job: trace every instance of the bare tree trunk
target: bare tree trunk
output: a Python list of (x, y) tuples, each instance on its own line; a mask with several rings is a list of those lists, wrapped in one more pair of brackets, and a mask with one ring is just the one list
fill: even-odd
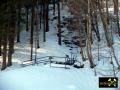
[(55, 0), (53, 0), (53, 15), (55, 15), (55, 8), (56, 10), (55, 4)]
[(39, 19), (38, 10), (39, 12), (38, 8), (38, 3), (36, 7), (37, 7), (36, 9), (35, 16), (36, 28), (36, 40), (37, 48), (40, 48), (39, 41), (39, 31), (40, 31), (38, 27), (39, 27), (39, 22), (38, 21)]
[(7, 66), (6, 63), (7, 49), (7, 36), (8, 32), (7, 34), (8, 30), (5, 29), (3, 33), (3, 58), (1, 71), (2, 70), (6, 69)]
[(95, 63), (94, 65), (92, 56), (91, 45), (91, 34), (92, 36), (91, 32), (92, 34), (91, 29), (91, 21), (90, 16), (91, 18), (90, 13), (90, 0), (88, 0), (88, 12), (87, 21), (88, 19), (87, 28), (87, 38), (86, 43), (87, 47), (86, 45), (87, 51), (87, 53), (90, 64), (90, 67), (93, 68), (95, 67)]
[(28, 6), (24, 7), (26, 8), (26, 31), (29, 31), (29, 7)]
[(108, 5), (108, 0), (106, 0), (106, 12), (107, 24), (109, 24), (109, 16)]
[(2, 54), (2, 32), (1, 30), (0, 39), (0, 57)]
[(40, 6), (39, 16), (40, 28), (41, 30), (42, 19), (43, 14), (42, 16), (43, 13), (42, 12), (43, 9), (42, 0)]
[(21, 30), (20, 25), (21, 13), (21, 7), (22, 6), (18, 5), (18, 10), (17, 15), (18, 13), (17, 18), (17, 30), (18, 28), (17, 33), (17, 42), (20, 42), (20, 28)]
[(115, 68), (115, 64), (114, 66), (112, 55), (112, 51), (110, 49), (110, 54), (111, 62), (113, 69), (113, 74), (114, 72), (113, 76), (116, 77)]
[(58, 6), (58, 44), (61, 45), (62, 44), (61, 39), (61, 30), (60, 23), (61, 25), (60, 14), (60, 0), (58, 0), (58, 4), (57, 2)]
[(114, 14), (116, 15), (117, 19), (117, 26), (119, 37), (120, 35), (120, 31), (119, 18), (119, 1), (117, 0), (113, 0), (114, 4)]
[(91, 6), (92, 10), (91, 8), (92, 16), (92, 20), (91, 18), (92, 24), (92, 28), (95, 33), (99, 43), (101, 39), (100, 40), (100, 35), (98, 25), (98, 15), (97, 10), (98, 12), (97, 6), (95, 2), (97, 1), (95, 0), (91, 0), (90, 4), (91, 2)]
[(85, 61), (85, 57), (83, 51), (84, 53), (83, 48), (84, 47), (80, 47), (80, 53), (82, 57), (82, 60)]
[(10, 6), (11, 13), (11, 17), (9, 23), (10, 21), (8, 28), (9, 26), (9, 38), (8, 36), (9, 46), (8, 57), (8, 61), (7, 66), (11, 66), (12, 64), (12, 55), (14, 51), (14, 47), (15, 33), (16, 19), (16, 13), (15, 6), (13, 5)]
[(120, 68), (120, 65), (116, 56), (115, 53), (113, 46), (112, 45), (111, 49), (113, 53), (113, 55), (117, 65), (118, 65), (118, 68)]
[(33, 58), (33, 37), (34, 27), (35, 21), (34, 23), (35, 19), (34, 21), (35, 15), (35, 8), (34, 10), (35, 5), (35, 1), (33, 0), (32, 1), (32, 7), (31, 14), (32, 12), (31, 21), (31, 33), (30, 37), (31, 37), (30, 39), (31, 49), (30, 59), (32, 62)]
[(43, 15), (43, 42), (46, 42), (46, 16), (45, 18), (46, 13), (45, 8), (46, 10), (45, 2), (46, 4), (46, 0), (44, 0), (43, 3), (43, 11), (42, 9)]
[(49, 0), (46, 0), (45, 7), (46, 5), (45, 13), (46, 11), (45, 19), (46, 17), (46, 32), (50, 31), (49, 30), (49, 17), (48, 19), (49, 15), (48, 16), (49, 12)]
[(118, 12), (118, 0), (113, 0), (114, 6), (114, 14), (117, 14)]
[(112, 43), (112, 41), (109, 34), (110, 34), (109, 30), (108, 29), (108, 24), (107, 15), (104, 14), (102, 10), (104, 8), (101, 6), (104, 6), (99, 3), (101, 3), (100, 0), (99, 0), (98, 4), (98, 8), (100, 12), (101, 19), (103, 23), (104, 30), (107, 43), (108, 47), (111, 47)]

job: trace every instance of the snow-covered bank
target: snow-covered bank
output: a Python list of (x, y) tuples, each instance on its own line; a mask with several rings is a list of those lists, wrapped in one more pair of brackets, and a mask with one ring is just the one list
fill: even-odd
[(7, 72), (2, 72), (0, 75), (0, 90), (117, 90), (115, 89), (100, 89), (98, 83), (98, 77), (95, 77), (93, 72), (87, 68), (85, 69), (68, 69), (56, 68), (50, 67), (52, 68), (47, 67), (33, 66), (29, 67), (28, 67), (16, 70), (12, 70)]

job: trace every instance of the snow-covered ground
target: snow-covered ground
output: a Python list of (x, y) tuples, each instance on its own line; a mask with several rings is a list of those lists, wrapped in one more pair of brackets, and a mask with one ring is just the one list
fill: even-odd
[[(94, 61), (97, 65), (96, 68), (92, 69), (89, 66), (89, 62), (88, 60), (84, 62), (83, 62), (79, 53), (79, 49), (76, 49), (74, 50), (78, 57), (76, 58), (82, 63), (84, 63), (84, 68), (77, 69), (71, 66), (68, 67), (71, 69), (66, 69), (65, 70), (64, 65), (60, 65), (52, 64), (52, 67), (49, 66), (49, 64), (43, 65), (45, 64), (41, 64), (30, 66), (32, 65), (25, 67), (21, 67), (21, 64), (23, 61), (30, 60), (30, 46), (29, 42), (30, 38), (30, 33), (23, 30), (21, 33), (21, 43), (16, 43), (15, 46), (15, 52), (13, 55), (13, 66), (5, 70), (0, 72), (0, 90), (120, 90), (120, 87), (119, 88), (115, 89), (117, 88), (108, 89), (110, 88), (99, 88), (99, 77), (108, 76), (112, 76), (114, 75), (112, 65), (110, 65), (110, 59), (106, 58), (100, 58), (100, 61), (97, 61), (97, 48), (97, 44), (93, 49)], [(53, 20), (55, 21), (50, 21), (50, 30), (51, 31), (47, 32), (47, 41), (45, 42), (43, 42), (42, 37), (42, 32), (40, 32), (40, 47), (41, 48), (37, 49), (37, 58), (47, 56), (56, 56), (65, 57), (66, 54), (70, 55), (70, 48), (65, 46), (64, 43), (62, 46), (58, 45), (57, 40), (57, 20)], [(108, 50), (103, 44), (99, 46), (103, 48), (100, 49), (102, 57), (102, 55), (107, 57), (109, 55), (108, 52), (109, 48)], [(61, 10), (61, 15), (67, 17), (71, 16), (70, 15), (70, 13), (68, 13), (68, 8), (66, 7), (65, 9)], [(115, 44), (115, 50), (119, 50), (120, 51), (120, 47), (117, 47), (120, 45)], [(116, 76), (120, 77), (120, 74), (118, 70), (116, 70)], [(64, 59), (60, 58), (55, 58), (56, 61), (63, 60), (64, 62)], [(50, 13), (50, 17), (48, 18), (52, 19), (53, 18), (52, 13), (51, 11)], [(117, 53), (117, 57), (120, 58), (119, 55), (120, 52), (118, 52)], [(67, 31), (65, 31), (64, 34), (67, 34)], [(63, 30), (66, 30), (66, 28), (63, 28)], [(119, 82), (119, 87), (120, 85), (120, 83)], [(57, 11), (56, 14), (57, 16)], [(105, 42), (100, 42), (103, 43)], [(44, 58), (47, 59), (49, 58)], [(96, 71), (96, 76), (95, 74)]]
[(30, 66), (25, 68), (15, 70), (7, 71), (7, 72), (5, 71), (0, 74), (0, 90), (117, 90), (115, 89), (100, 89), (98, 86), (98, 77), (95, 77), (93, 72), (89, 68), (81, 69), (72, 69), (52, 68), (46, 67), (34, 66)]

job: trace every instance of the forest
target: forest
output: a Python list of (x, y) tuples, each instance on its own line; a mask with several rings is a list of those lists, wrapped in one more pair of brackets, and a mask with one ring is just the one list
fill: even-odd
[[(118, 77), (118, 82), (120, 79), (120, 24), (119, 20), (120, 16), (120, 9), (119, 11), (120, 4), (120, 0), (6, 0), (0, 0), (0, 70), (1, 68), (0, 75), (0, 90), (42, 90), (48, 90), (48, 87), (52, 90), (87, 90), (91, 87), (91, 90), (99, 90), (99, 87), (95, 86), (97, 85), (96, 77)], [(21, 78), (25, 77), (24, 81), (29, 83), (22, 86), (24, 88), (17, 88), (21, 87), (14, 82), (12, 87), (5, 88), (6, 83), (8, 84), (12, 82), (7, 81), (7, 77), (10, 81), (16, 74)], [(43, 85), (39, 86), (37, 84), (42, 82), (40, 78), (31, 79), (33, 77), (38, 77), (37, 71), (40, 71), (46, 76), (42, 78), (47, 78), (47, 81), (54, 82), (56, 86), (51, 84), (47, 87)], [(85, 82), (81, 88), (78, 84), (79, 83), (83, 84), (79, 81), (83, 76), (83, 81), (88, 80), (90, 84), (89, 78), (86, 78), (89, 73), (92, 80), (94, 87), (91, 83), (88, 88), (84, 88)], [(60, 83), (64, 82), (65, 86), (69, 82), (73, 82), (68, 80), (75, 75), (77, 77), (73, 80), (74, 86), (71, 86), (67, 89)], [(54, 76), (52, 72), (56, 75), (56, 79), (57, 79), (61, 82), (57, 83), (61, 86), (57, 87), (56, 81), (53, 80)], [(34, 75), (30, 77), (31, 81), (27, 81), (28, 74)], [(120, 90), (120, 83), (118, 83), (118, 89), (110, 89), (113, 90)], [(23, 80), (19, 81), (16, 76), (17, 82), (24, 82)], [(62, 80), (59, 76), (62, 72)], [(21, 77), (25, 72), (26, 76)], [(37, 82), (36, 84), (31, 83), (33, 81)], [(44, 79), (42, 83), (46, 83)], [(65, 78), (69, 81), (64, 81)], [(78, 83), (76, 85), (75, 79)], [(31, 84), (34, 86), (29, 87)], [(104, 90), (110, 90), (108, 89), (101, 89)], [(69, 76), (70, 72), (72, 74)], [(11, 70), (15, 69), (15, 71)], [(67, 72), (64, 70), (68, 70)], [(38, 74), (42, 77), (42, 75)], [(48, 76), (45, 75), (48, 74)]]

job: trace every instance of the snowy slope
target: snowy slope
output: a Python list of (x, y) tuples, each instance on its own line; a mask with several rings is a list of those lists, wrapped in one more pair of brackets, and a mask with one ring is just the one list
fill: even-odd
[[(94, 60), (97, 65), (98, 66), (94, 69), (90, 69), (89, 67), (89, 63), (88, 61), (82, 62), (80, 55), (77, 50), (75, 50), (77, 54), (78, 58), (79, 61), (85, 64), (85, 67), (80, 69), (75, 69), (77, 68), (70, 67), (70, 69), (65, 69), (62, 67), (65, 67), (61, 65), (62, 68), (58, 68), (56, 68), (60, 66), (56, 65), (52, 65), (55, 67), (49, 67), (49, 63), (48, 65), (41, 65), (41, 64), (33, 66), (29, 66), (22, 68), (20, 64), (23, 60), (24, 61), (30, 60), (30, 46), (29, 42), (30, 38), (29, 39), (30, 33), (23, 30), (21, 33), (21, 43), (16, 43), (15, 46), (15, 52), (13, 56), (13, 66), (4, 71), (1, 71), (0, 74), (0, 90), (120, 90), (120, 89), (114, 89), (116, 88), (111, 89), (105, 88), (99, 88), (98, 83), (99, 76), (100, 77), (105, 75), (108, 76), (113, 76), (112, 65), (109, 64), (108, 59), (102, 59), (101, 57), (101, 61), (98, 62), (97, 60), (97, 56), (94, 56)], [(57, 37), (56, 32), (57, 34), (57, 30), (56, 23), (57, 25), (57, 20), (52, 21), (54, 22), (50, 22), (50, 30), (51, 31), (47, 32), (47, 41), (45, 42), (42, 41), (42, 34), (40, 31), (40, 47), (37, 51), (37, 57), (50, 56), (59, 56), (63, 57), (67, 54), (70, 55), (70, 52), (69, 47), (64, 46), (66, 45), (59, 46), (57, 43)], [(70, 13), (68, 13), (68, 9), (67, 7), (61, 11), (61, 15), (66, 17), (70, 16)], [(101, 54), (107, 56), (107, 51), (109, 49), (103, 48), (102, 47), (101, 52), (102, 50)], [(50, 14), (49, 12), (50, 16), (49, 18), (51, 19), (53, 18), (52, 13), (51, 11)], [(93, 53), (94, 55), (98, 55), (95, 53), (97, 53), (96, 48)], [(62, 60), (64, 61), (64, 59), (58, 58), (56, 58), (57, 61)], [(94, 71), (98, 72), (96, 77)], [(120, 76), (120, 73), (118, 73), (117, 76)], [(120, 49), (119, 47), (115, 50)], [(65, 30), (66, 30), (66, 28), (62, 29)], [(15, 69), (16, 70), (11, 70), (11, 69)], [(68, 31), (64, 32), (67, 33), (67, 32)], [(57, 11), (56, 14), (57, 16)]]

